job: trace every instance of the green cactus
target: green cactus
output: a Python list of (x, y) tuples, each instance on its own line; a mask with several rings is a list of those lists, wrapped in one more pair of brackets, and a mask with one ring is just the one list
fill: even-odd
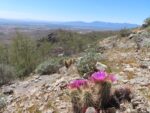
[(73, 113), (82, 113), (82, 106), (80, 96), (78, 91), (74, 91), (72, 92), (71, 93), (71, 100), (73, 109)]
[(95, 103), (91, 93), (87, 91), (84, 93), (83, 103), (84, 101), (84, 106), (89, 107), (94, 107), (95, 105)]
[(109, 102), (110, 97), (111, 93), (111, 83), (107, 81), (106, 81), (102, 83), (102, 88), (100, 92), (98, 93), (102, 93), (100, 95), (100, 102), (99, 107), (103, 109), (106, 107)]

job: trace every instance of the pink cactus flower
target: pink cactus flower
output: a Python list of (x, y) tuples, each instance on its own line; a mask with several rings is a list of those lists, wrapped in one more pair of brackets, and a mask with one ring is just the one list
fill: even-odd
[(115, 82), (117, 80), (115, 76), (116, 75), (110, 74), (108, 74), (104, 71), (100, 71), (93, 73), (90, 78), (90, 80), (96, 82), (96, 83), (101, 82), (108, 80), (112, 82)]
[(68, 86), (69, 88), (74, 89), (78, 89), (82, 86), (85, 87), (83, 86), (87, 86), (88, 82), (87, 84), (88, 81), (84, 79), (77, 79), (79, 80), (74, 80), (69, 83)]
[(107, 76), (107, 73), (104, 71), (99, 71), (94, 73), (93, 73), (90, 78), (90, 80), (94, 81), (95, 82), (100, 82), (104, 81)]
[(117, 79), (115, 75), (111, 74), (109, 76), (108, 74), (108, 79), (112, 82), (118, 81), (117, 80)]

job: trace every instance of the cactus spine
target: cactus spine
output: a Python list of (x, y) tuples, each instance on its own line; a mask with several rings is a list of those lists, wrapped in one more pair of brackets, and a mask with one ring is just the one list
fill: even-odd
[(107, 104), (108, 105), (111, 94), (111, 83), (107, 81), (106, 81), (102, 83), (101, 95), (100, 104), (100, 108), (104, 109), (107, 108)]
[(73, 113), (82, 113), (82, 105), (80, 101), (81, 101), (78, 91), (73, 91), (71, 94), (71, 100), (73, 109)]
[(91, 93), (87, 91), (84, 93), (84, 99), (83, 97), (84, 105), (87, 107), (91, 107), (95, 106), (95, 104)]

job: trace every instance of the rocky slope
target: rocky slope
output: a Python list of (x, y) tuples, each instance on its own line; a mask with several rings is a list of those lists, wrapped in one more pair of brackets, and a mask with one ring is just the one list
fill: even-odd
[[(116, 111), (111, 110), (111, 113), (150, 113), (150, 33), (144, 30), (138, 30), (131, 32), (130, 36), (121, 38), (117, 36), (113, 36), (105, 39), (98, 43), (98, 52), (104, 57), (100, 62), (106, 65), (111, 69), (112, 73), (116, 74), (118, 81), (114, 85), (114, 87), (123, 87), (127, 86), (131, 88), (133, 93), (133, 97), (130, 103), (121, 103), (121, 109)], [(3, 113), (72, 113), (71, 101), (68, 95), (68, 89), (65, 89), (65, 84), (74, 79), (80, 78), (76, 66), (72, 65), (69, 69), (63, 68), (59, 69), (59, 73), (51, 75), (42, 75), (44, 76), (37, 75), (33, 75), (25, 80), (23, 81), (17, 81), (16, 83), (2, 87), (0, 92), (4, 94), (3, 99), (7, 100), (6, 106), (0, 111)], [(87, 113), (93, 113), (88, 111), (87, 111)]]

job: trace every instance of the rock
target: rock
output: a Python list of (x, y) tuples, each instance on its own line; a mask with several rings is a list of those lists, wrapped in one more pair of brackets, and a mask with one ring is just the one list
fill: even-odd
[(94, 109), (96, 108), (91, 107), (89, 107), (87, 108), (85, 113), (96, 113), (98, 112)]
[(62, 54), (58, 54), (58, 57), (60, 57), (64, 56), (64, 53), (60, 53)]
[(96, 65), (96, 69), (99, 70), (106, 70), (107, 68), (107, 66), (106, 65), (101, 63), (102, 62), (97, 62)]
[(140, 65), (140, 68), (145, 69), (149, 68), (148, 67), (147, 65), (142, 65), (144, 64)]
[(134, 68), (128, 67), (124, 69), (124, 72), (134, 72)]
[(48, 110), (46, 110), (42, 113), (54, 113), (56, 112), (52, 109)]
[(45, 102), (49, 101), (48, 100), (49, 95), (47, 94), (45, 94), (44, 97)]
[(137, 113), (137, 110), (133, 109), (129, 112), (132, 113)]
[(131, 113), (131, 109), (128, 108), (126, 111), (126, 113)]
[(40, 107), (39, 110), (42, 111), (43, 111), (45, 106), (44, 105)]
[(126, 106), (124, 104), (120, 104), (120, 111), (124, 112), (125, 110), (126, 112)]
[(11, 85), (11, 88), (16, 88), (17, 86), (17, 82), (15, 85), (15, 83)]
[(6, 95), (10, 95), (14, 93), (13, 89), (8, 87), (5, 87), (2, 92), (2, 93)]
[[(30, 90), (30, 94), (32, 95), (36, 93), (37, 95), (36, 90), (37, 92), (37, 88), (33, 88), (35, 89)], [(39, 93), (39, 92), (38, 91), (38, 93)]]
[(128, 84), (129, 80), (122, 80), (122, 82), (126, 84), (127, 82)]
[(150, 107), (150, 106), (145, 98), (139, 95), (134, 94), (136, 95), (134, 97), (131, 101), (131, 103), (134, 109), (135, 109), (139, 112), (136, 113), (150, 113), (148, 110)]
[(150, 108), (147, 108), (148, 113), (150, 113)]
[(129, 39), (131, 39), (137, 35), (135, 34), (131, 34), (127, 37), (129, 37)]
[(65, 102), (61, 102), (61, 103), (60, 105), (60, 101), (59, 99), (56, 105), (58, 105), (58, 109), (63, 110), (63, 109), (67, 109), (67, 103)]
[(61, 89), (65, 88), (65, 87), (67, 83), (66, 79), (64, 78), (60, 78), (62, 79), (59, 79), (55, 82), (53, 86), (56, 87), (57, 86)]
[(11, 103), (12, 102), (14, 98), (13, 99), (13, 95), (9, 95), (7, 99), (7, 103)]
[(23, 88), (27, 88), (30, 84), (30, 82), (29, 81), (25, 81), (22, 85), (23, 85)]

